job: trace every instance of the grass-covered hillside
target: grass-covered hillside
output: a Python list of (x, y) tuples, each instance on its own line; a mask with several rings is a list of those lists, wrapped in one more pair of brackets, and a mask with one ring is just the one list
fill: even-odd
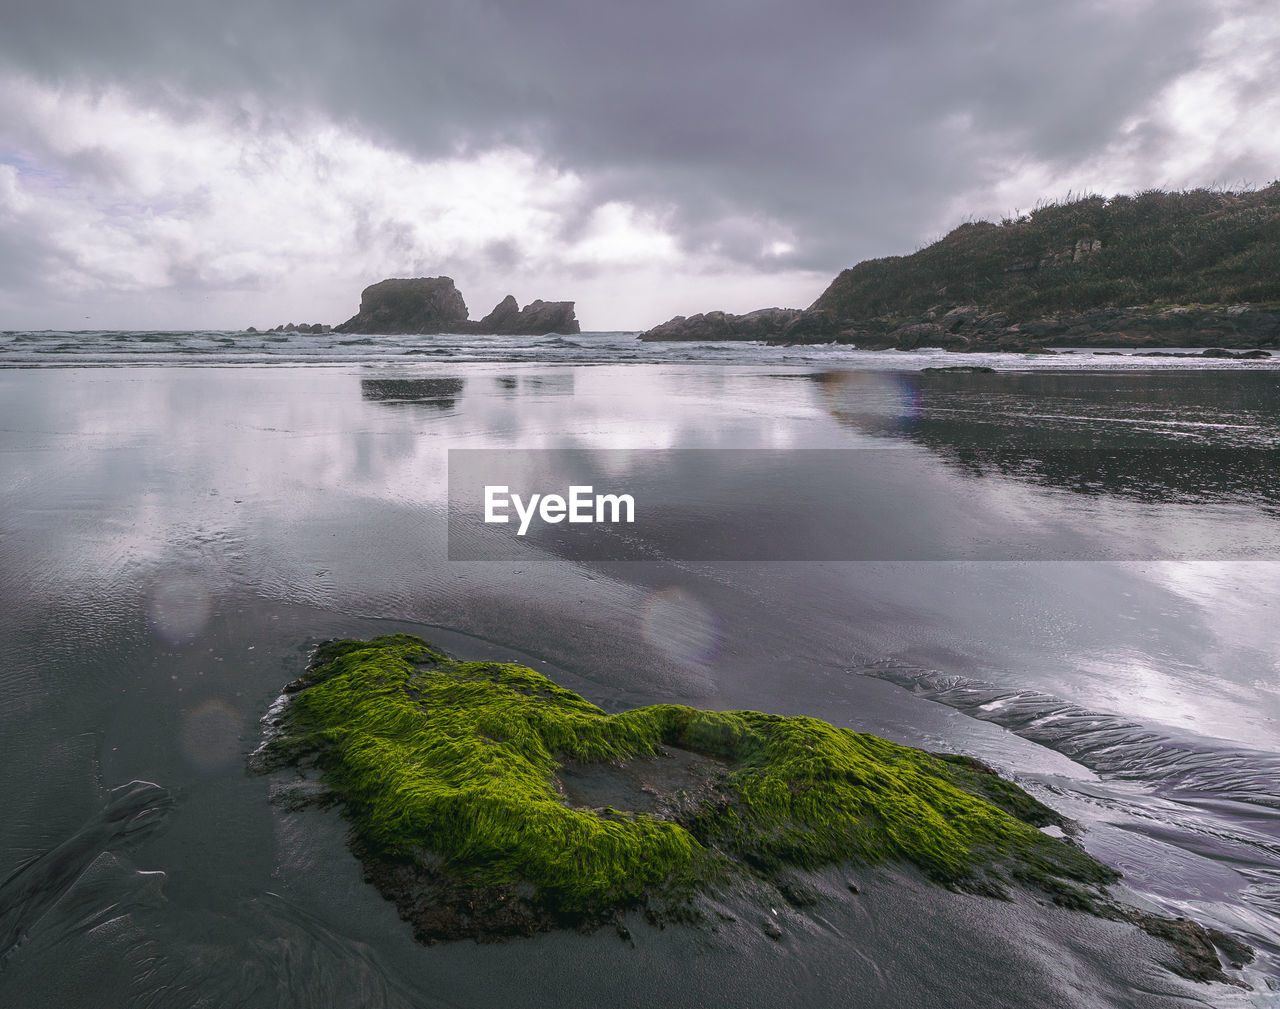
[(1181, 192), (1146, 191), (1135, 196), (1091, 196), (1042, 206), (1030, 214), (996, 224), (984, 221), (963, 224), (942, 239), (910, 255), (868, 260), (840, 273), (812, 307), (841, 320), (921, 316), (937, 305), (968, 304), (1016, 321), (1101, 308), (1156, 305), (1221, 305), (1280, 302), (1280, 181), (1257, 191), (1227, 192), (1199, 189)]

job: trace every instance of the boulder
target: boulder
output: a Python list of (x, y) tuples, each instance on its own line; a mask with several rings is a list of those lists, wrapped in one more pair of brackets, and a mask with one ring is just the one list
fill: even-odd
[(477, 331), (486, 334), (499, 334), (509, 332), (508, 328), (520, 314), (520, 310), (515, 298), (508, 294), (493, 310), (476, 324)]
[(833, 340), (840, 328), (840, 322), (822, 308), (803, 312), (786, 325), (781, 338), (786, 342), (795, 343), (812, 343), (829, 342)]
[[(539, 299), (528, 304), (515, 316), (506, 318), (504, 328), (491, 330), (500, 334), (539, 335), (552, 333), (565, 334), (577, 334), (581, 330), (575, 315), (573, 301), (545, 302)], [(510, 302), (514, 306), (514, 298), (507, 297), (490, 315), (496, 313)], [(476, 326), (483, 327), (484, 319)]]
[(388, 279), (364, 288), (359, 313), (334, 330), (344, 333), (404, 334), (457, 332), (467, 327), (469, 310), (451, 278), (442, 276), (433, 278)]
[(907, 324), (890, 334), (898, 350), (910, 350), (922, 347), (938, 347), (952, 349), (966, 349), (971, 341), (964, 335), (952, 332), (942, 325), (930, 322)]
[(1272, 356), (1268, 351), (1258, 350), (1236, 352), (1216, 347), (1203, 350), (1199, 356), (1205, 358), (1215, 358), (1245, 360), (1258, 360), (1270, 358)]
[(766, 308), (742, 315), (733, 315), (718, 311), (695, 315), (691, 317), (677, 316), (641, 334), (639, 339), (652, 342), (671, 341), (776, 341), (782, 339), (788, 326), (804, 314), (799, 309)]

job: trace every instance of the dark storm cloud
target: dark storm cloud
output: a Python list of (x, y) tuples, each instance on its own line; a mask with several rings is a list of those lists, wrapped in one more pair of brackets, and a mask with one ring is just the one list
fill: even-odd
[(1008, 0), (908, 0), (896, 3), (669, 1), (603, 4), (584, 0), (412, 3), (402, 0), (185, 3), (168, 0), (46, 0), (9, 6), (0, 38), (0, 59), (44, 80), (75, 85), (113, 83), (180, 111), (190, 97), (244, 103), (287, 124), (293, 116), (319, 110), (384, 142), (423, 156), (509, 143), (537, 150), (588, 179), (592, 201), (614, 197), (676, 210), (670, 225), (689, 248), (714, 245), (747, 263), (761, 257), (760, 231), (725, 224), (736, 218), (768, 218), (796, 234), (797, 253), (786, 265), (833, 270), (863, 256), (900, 251), (933, 222), (953, 194), (992, 182), (1002, 156), (1073, 165), (1097, 151), (1167, 83), (1194, 66), (1199, 46), (1220, 15), (1204, 0), (1114, 3)]

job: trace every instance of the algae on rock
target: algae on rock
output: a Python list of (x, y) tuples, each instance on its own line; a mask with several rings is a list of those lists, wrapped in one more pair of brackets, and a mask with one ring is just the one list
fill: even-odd
[[(326, 789), (342, 806), (367, 872), (427, 939), (526, 933), (556, 925), (599, 923), (638, 906), (663, 919), (692, 908), (696, 893), (744, 879), (776, 880), (789, 870), (843, 863), (909, 862), (939, 884), (997, 895), (1010, 880), (1037, 885), (1060, 901), (1088, 907), (1118, 875), (1072, 844), (1037, 829), (1067, 821), (975, 760), (928, 753), (806, 717), (785, 717), (750, 711), (719, 712), (666, 703), (610, 714), (524, 665), (452, 660), (418, 637), (395, 635), (366, 641), (346, 640), (322, 644), (305, 676), (293, 683), (267, 752), (275, 764), (314, 760)], [(677, 784), (642, 785), (653, 801), (592, 806), (575, 780), (596, 771), (662, 782), (662, 774), (647, 771), (681, 753)]]

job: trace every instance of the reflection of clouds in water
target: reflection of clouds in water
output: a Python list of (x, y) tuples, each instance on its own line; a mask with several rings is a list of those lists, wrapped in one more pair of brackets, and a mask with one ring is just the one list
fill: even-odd
[(149, 623), (153, 633), (167, 644), (174, 645), (189, 643), (204, 629), (212, 610), (212, 597), (202, 579), (193, 572), (177, 571), (161, 574), (152, 589), (148, 609)]
[(641, 608), (641, 627), (645, 640), (656, 649), (670, 658), (686, 664), (704, 664), (713, 659), (718, 651), (719, 641), (718, 621), (713, 611), (690, 593), (680, 587), (672, 587), (650, 594)]
[[(1199, 635), (1200, 661), (1215, 675), (1214, 698), (1201, 698), (1204, 704), (1226, 691), (1251, 701), (1250, 717), (1264, 716), (1270, 721), (1280, 716), (1275, 698), (1280, 692), (1280, 621), (1276, 619), (1275, 602), (1280, 596), (1280, 561), (1166, 561), (1153, 564), (1143, 569), (1152, 582), (1195, 607), (1197, 613), (1184, 618), (1185, 623), (1193, 621)], [(1269, 696), (1260, 698), (1255, 695), (1259, 690)]]
[(1206, 696), (1205, 691), (1216, 688), (1221, 691), (1230, 690), (1230, 684), (1215, 683), (1204, 671), (1130, 649), (1084, 657), (1078, 663), (1080, 670), (1088, 674), (1094, 686), (1091, 696), (1101, 703), (1137, 717), (1194, 730), (1204, 729), (1211, 718), (1230, 718), (1230, 705), (1220, 705), (1228, 711), (1219, 713), (1217, 699)]
[[(835, 430), (803, 381), (720, 369), (602, 367), (544, 372), (539, 367), (470, 365), (456, 411), (394, 408), (362, 394), (380, 379), (429, 385), (458, 377), (458, 366), (320, 369), (97, 369), (33, 372), (4, 389), (15, 396), (1, 400), (6, 425), (41, 451), (15, 453), (5, 462), (14, 477), (4, 504), (49, 526), (25, 554), (8, 543), (7, 567), (49, 583), (49, 572), (75, 572), (48, 590), (113, 600), (144, 571), (199, 570), (208, 594), (218, 600), (229, 585), (253, 585), (266, 596), (334, 606), (340, 596), (364, 606), (372, 596), (405, 595), (399, 587), (438, 584), (447, 488), (448, 448), (753, 448), (792, 444), (814, 446)], [(197, 587), (143, 599), (157, 639), (176, 645), (201, 632), (206, 612)], [(602, 461), (620, 468), (601, 475), (599, 484), (622, 482), (632, 464), (622, 455)]]
[(792, 375), (734, 374), (718, 368), (673, 368), (602, 367), (538, 375), (526, 372), (495, 375), (491, 384), (468, 388), (465, 412), (469, 422), (450, 434), (450, 447), (550, 449), (576, 448), (589, 449), (742, 448), (810, 446), (814, 437), (813, 420), (826, 424), (825, 410), (816, 415), (809, 394)]
[(1280, 657), (1280, 625), (1274, 611), (1275, 600), (1280, 597), (1280, 562), (1268, 560), (1192, 561), (1173, 560), (1155, 563), (1144, 569), (1156, 585), (1174, 593), (1199, 609), (1207, 626), (1213, 631), (1221, 647), (1234, 649), (1249, 648)]
[(1166, 561), (1150, 566), (1157, 582), (1193, 603), (1220, 612), (1216, 615), (1225, 617), (1244, 609), (1267, 608), (1280, 592), (1280, 563), (1248, 561)]
[(183, 755), (194, 768), (201, 772), (212, 772), (236, 759), (240, 751), (240, 717), (230, 705), (218, 698), (210, 698), (184, 713), (181, 734), (181, 744)]

